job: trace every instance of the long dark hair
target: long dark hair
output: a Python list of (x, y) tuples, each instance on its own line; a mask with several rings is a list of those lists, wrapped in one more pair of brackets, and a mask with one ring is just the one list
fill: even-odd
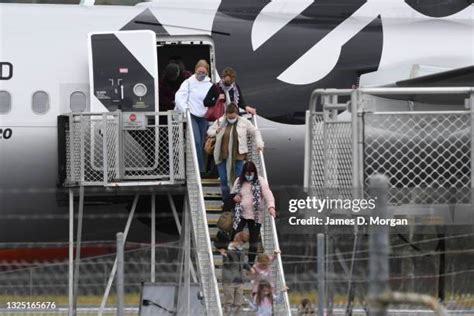
[(247, 161), (243, 166), (239, 179), (240, 184), (242, 184), (247, 181), (245, 177), (246, 172), (247, 173), (252, 173), (253, 171), (254, 175), (253, 182), (255, 183), (258, 179), (258, 172), (255, 164), (251, 161)]
[(259, 282), (256, 296), (256, 300), (255, 298), (256, 304), (257, 306), (261, 305), (265, 297), (263, 293), (263, 290), (266, 288), (270, 289), (270, 294), (269, 292), (268, 298), (270, 301), (272, 306), (273, 304), (273, 298), (272, 287), (270, 283), (267, 280), (263, 279)]

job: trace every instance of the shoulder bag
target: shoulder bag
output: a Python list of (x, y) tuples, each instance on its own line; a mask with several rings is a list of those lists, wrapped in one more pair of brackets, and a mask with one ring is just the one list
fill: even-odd
[[(214, 106), (208, 108), (206, 113), (204, 117), (209, 121), (214, 121), (224, 115), (225, 111), (225, 99), (220, 99), (218, 97), (214, 105)], [(220, 92), (219, 87), (215, 87), (219, 90), (218, 92), (220, 95)]]

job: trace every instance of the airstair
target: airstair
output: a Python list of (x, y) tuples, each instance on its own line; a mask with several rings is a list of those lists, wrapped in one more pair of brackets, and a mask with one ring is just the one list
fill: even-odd
[[(59, 119), (60, 148), (63, 141), (65, 150), (59, 157), (63, 185), (70, 188), (79, 187), (80, 200), (84, 195), (84, 187), (103, 187), (105, 194), (118, 194), (112, 190), (138, 190), (145, 187), (159, 188), (165, 191), (183, 188), (186, 193), (184, 212), (189, 210), (191, 238), (190, 248), (195, 250), (195, 267), (190, 266), (191, 274), (197, 271), (197, 279), (203, 295), (207, 315), (223, 315), (219, 286), (220, 272), (222, 261), (213, 247), (212, 240), (217, 231), (215, 225), (221, 212), (219, 183), (217, 179), (211, 180), (201, 180), (191, 124), (185, 124), (191, 120), (189, 112), (184, 115), (170, 111), (166, 112), (145, 112), (130, 120), (132, 114), (118, 111), (107, 113), (70, 114), (63, 117), (63, 124)], [(271, 253), (279, 247), (274, 219), (267, 212), (261, 230), (262, 248), (265, 253)], [(248, 138), (249, 152), (248, 158), (256, 164), (260, 175), (267, 178), (263, 154), (258, 152), (253, 138)], [(272, 265), (272, 272), (277, 290), (281, 290), (286, 286), (281, 258), (279, 255)], [(275, 315), (291, 315), (288, 294), (284, 291), (284, 300), (273, 308)], [(152, 224), (152, 282), (154, 282), (154, 255), (153, 248), (155, 244)], [(116, 266), (112, 272), (103, 302), (104, 306), (116, 270)], [(72, 270), (72, 231), (70, 231), (70, 271)], [(129, 228), (134, 209), (133, 207), (125, 231), (125, 238)], [(71, 300), (73, 273), (70, 272), (70, 300)], [(80, 225), (77, 240), (80, 246)], [(74, 273), (75, 283), (79, 276)], [(253, 124), (257, 125), (255, 119), (251, 118)], [(79, 218), (82, 211), (80, 205)]]
[[(214, 279), (206, 281), (202, 280), (205, 294), (210, 300), (211, 304), (216, 304), (220, 306), (220, 299), (219, 292), (216, 292), (217, 280), (217, 276), (221, 275), (220, 270), (222, 265), (222, 261), (221, 257), (215, 249), (213, 250), (210, 241), (214, 238), (217, 231), (216, 224), (221, 211), (220, 202), (221, 197), (219, 183), (218, 179), (206, 179), (202, 180), (199, 176), (195, 177), (195, 170), (199, 170), (194, 145), (194, 141), (188, 141), (186, 146), (187, 148), (187, 161), (192, 156), (195, 164), (192, 170), (187, 169), (188, 189), (189, 195), (196, 187), (200, 194), (195, 201), (197, 207), (195, 210), (191, 205), (193, 223), (196, 234), (196, 246), (203, 260), (199, 265), (199, 269), (208, 269), (209, 273), (205, 276)], [(279, 249), (278, 239), (274, 219), (266, 212), (261, 230), (262, 242), (262, 246), (265, 253), (272, 254), (275, 249)], [(267, 179), (265, 164), (262, 153), (257, 152), (256, 143), (251, 136), (248, 140), (249, 151), (249, 155), (248, 159), (253, 161), (257, 166), (259, 174)], [(279, 290), (286, 286), (281, 258), (279, 256), (274, 262), (272, 268), (272, 273), (275, 280), (275, 286)], [(275, 315), (291, 315), (289, 302), (287, 293), (284, 291), (284, 300), (275, 306), (274, 311)], [(189, 140), (193, 140), (192, 132), (190, 128), (188, 134)], [(190, 181), (192, 175), (192, 179), (198, 183), (197, 186)], [(257, 125), (256, 120), (252, 119), (252, 124)], [(190, 114), (188, 113), (188, 122), (190, 119)], [(192, 165), (187, 163), (187, 167)], [(206, 295), (206, 289), (209, 293)], [(217, 312), (217, 308), (213, 310)]]

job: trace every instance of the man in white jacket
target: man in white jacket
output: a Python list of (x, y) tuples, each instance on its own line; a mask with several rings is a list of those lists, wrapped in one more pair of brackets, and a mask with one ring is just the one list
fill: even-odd
[(208, 122), (204, 116), (205, 116), (207, 109), (204, 105), (203, 101), (212, 84), (208, 75), (209, 71), (209, 64), (204, 60), (199, 60), (195, 67), (195, 74), (184, 81), (181, 85), (175, 96), (175, 101), (176, 105), (175, 110), (180, 112), (184, 112), (189, 108), (191, 114), (191, 118), (195, 144), (198, 160), (200, 172), (204, 172), (204, 153), (203, 148), (208, 126)]

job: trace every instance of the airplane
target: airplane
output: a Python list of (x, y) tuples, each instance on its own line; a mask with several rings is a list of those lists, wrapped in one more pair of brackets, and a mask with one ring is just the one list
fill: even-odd
[[(13, 243), (66, 241), (67, 235), (67, 207), (56, 198), (65, 190), (58, 186), (58, 116), (73, 111), (106, 111), (116, 109), (96, 92), (120, 86), (118, 81), (110, 82), (107, 77), (93, 77), (90, 58), (93, 37), (114, 34), (121, 51), (106, 45), (102, 58), (148, 59), (148, 71), (155, 80), (174, 52), (166, 52), (166, 38), (175, 43), (202, 43), (213, 49), (201, 50), (198, 44), (190, 55), (181, 55), (187, 68), (192, 70), (197, 57), (203, 54), (211, 59), (211, 79), (218, 80), (219, 71), (228, 65), (237, 70), (237, 80), (248, 103), (257, 109), (259, 125), (266, 143), (265, 154), (270, 181), (273, 189), (288, 195), (301, 189), (303, 178), (304, 118), (311, 92), (317, 88), (344, 88), (385, 85), (413, 78), (413, 69), (417, 69), (416, 77), (474, 66), (473, 25), (474, 8), (472, 1), (460, 0), (427, 1), (413, 0), (273, 0), (195, 0), (167, 1), (142, 2), (134, 6), (101, 6), (85, 0), (83, 5), (35, 4), (0, 4), (0, 177), (0, 244), (5, 245)], [(99, 201), (90, 201), (86, 208), (84, 240), (106, 240), (122, 229), (126, 217), (113, 221), (101, 215), (126, 213), (130, 200), (117, 198), (115, 204)], [(142, 30), (155, 32), (157, 40), (148, 51), (133, 46), (133, 39), (126, 36)], [(130, 240), (146, 240), (142, 222), (132, 228)], [(164, 240), (177, 231), (158, 225)], [(117, 70), (115, 79), (127, 73), (127, 68)], [(131, 93), (132, 87), (127, 85), (125, 94)], [(150, 56), (157, 56), (158, 60), (149, 60)], [(147, 213), (145, 201), (141, 208)], [(87, 219), (87, 213), (96, 215)]]

